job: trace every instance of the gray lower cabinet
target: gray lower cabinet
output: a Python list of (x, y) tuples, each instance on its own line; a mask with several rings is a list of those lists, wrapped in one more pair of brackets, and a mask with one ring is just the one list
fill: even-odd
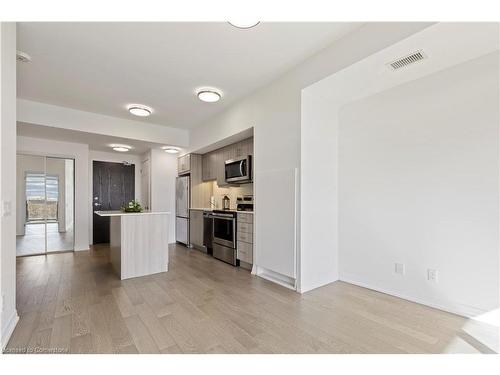
[(203, 210), (196, 210), (190, 209), (190, 245), (199, 249), (203, 249)]
[(247, 213), (243, 213), (237, 212), (237, 259), (248, 264), (253, 264), (253, 214)]

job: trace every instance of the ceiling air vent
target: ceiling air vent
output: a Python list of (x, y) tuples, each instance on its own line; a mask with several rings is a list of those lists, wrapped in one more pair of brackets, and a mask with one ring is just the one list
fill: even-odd
[(405, 67), (423, 60), (427, 57), (426, 56), (423, 52), (424, 51), (418, 51), (404, 57), (398, 59), (388, 64), (389, 67), (393, 70), (398, 70)]

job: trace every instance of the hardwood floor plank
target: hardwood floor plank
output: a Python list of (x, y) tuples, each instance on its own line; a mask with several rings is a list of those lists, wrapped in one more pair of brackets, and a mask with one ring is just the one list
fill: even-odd
[(93, 347), (93, 341), (90, 333), (85, 334), (77, 336), (71, 338), (70, 349), (70, 353), (75, 354), (79, 354), (90, 353), (94, 352)]
[(175, 245), (171, 247), (169, 272), (121, 281), (109, 265), (109, 248), (100, 244), (90, 251), (17, 258), (17, 308), (21, 318), (8, 344), (6, 352), (101, 353), (487, 353), (498, 352), (499, 328), (343, 282), (336, 282), (301, 295), (263, 279), (251, 275), (248, 271), (228, 265), (198, 251)]
[(167, 315), (160, 318), (161, 323), (162, 323), (167, 331), (173, 338), (183, 353), (189, 353), (194, 354), (201, 353), (201, 351), (198, 347), (194, 338), (187, 331), (177, 320), (173, 315)]
[(68, 353), (70, 352), (72, 325), (72, 315), (64, 315), (54, 319), (51, 337), (50, 340), (50, 347), (49, 349), (55, 352)]
[(134, 344), (131, 336), (128, 330), (124, 320), (112, 295), (108, 295), (110, 296), (105, 297), (102, 303), (103, 309), (103, 316), (109, 331), (109, 333), (113, 347), (113, 352), (120, 352), (121, 348), (129, 346)]
[(134, 306), (130, 300), (127, 294), (124, 289), (125, 288), (113, 288), (112, 293), (116, 302), (121, 313), (122, 317), (128, 317), (136, 314), (136, 310)]
[(50, 340), (52, 332), (52, 328), (40, 330), (33, 332), (33, 333), (29, 342), (28, 347), (31, 353), (36, 353), (34, 354), (43, 353), (48, 353), (47, 348), (51, 347), (50, 346)]
[(92, 347), (93, 353), (113, 353), (113, 346), (110, 333), (104, 317), (104, 309), (102, 304), (94, 304), (89, 306), (89, 317), (90, 329), (92, 340)]
[(136, 305), (136, 310), (141, 320), (147, 328), (149, 332), (153, 338), (158, 348), (162, 350), (175, 345), (175, 342), (162, 324), (149, 305), (145, 303), (138, 305)]
[(158, 347), (155, 343), (147, 328), (138, 316), (135, 315), (125, 318), (125, 322), (131, 335), (135, 345), (139, 353), (159, 353)]

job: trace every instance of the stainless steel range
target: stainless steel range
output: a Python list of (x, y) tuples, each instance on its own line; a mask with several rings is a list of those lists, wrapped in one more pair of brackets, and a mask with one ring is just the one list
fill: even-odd
[(220, 210), (214, 210), (212, 214), (213, 218), (213, 256), (218, 259), (230, 264), (234, 266), (238, 265), (236, 250), (236, 212)]

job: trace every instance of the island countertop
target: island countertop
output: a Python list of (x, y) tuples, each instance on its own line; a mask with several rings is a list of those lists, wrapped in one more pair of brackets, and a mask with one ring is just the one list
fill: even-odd
[(132, 212), (125, 212), (118, 210), (112, 210), (108, 211), (93, 211), (98, 215), (104, 217), (119, 216), (123, 216), (144, 215), (154, 215), (167, 214), (171, 214), (170, 212), (162, 211), (152, 211)]

